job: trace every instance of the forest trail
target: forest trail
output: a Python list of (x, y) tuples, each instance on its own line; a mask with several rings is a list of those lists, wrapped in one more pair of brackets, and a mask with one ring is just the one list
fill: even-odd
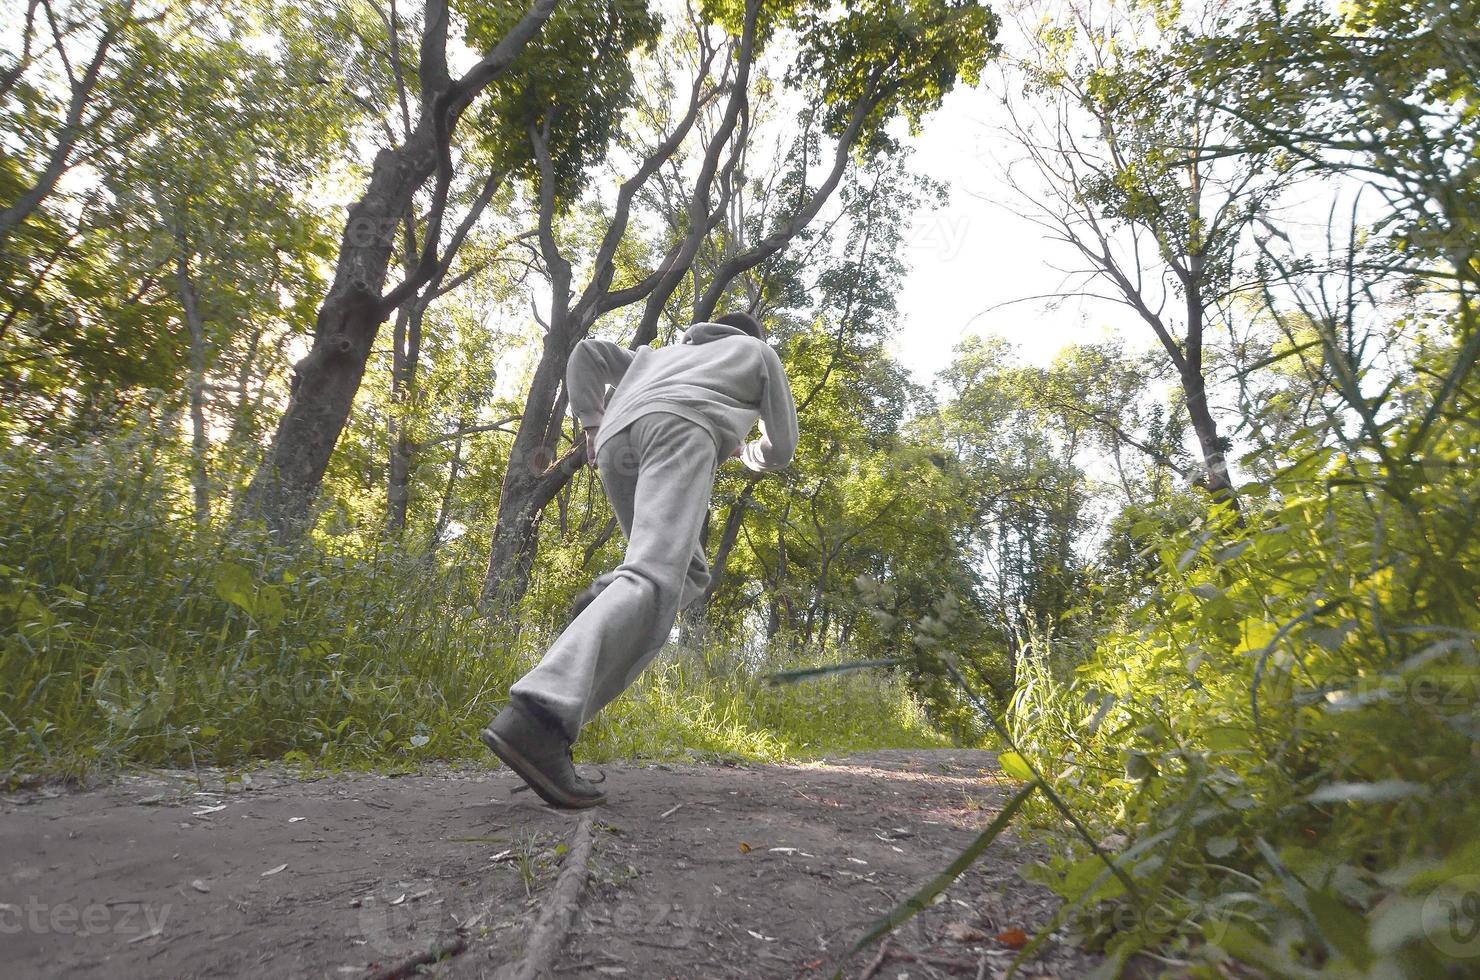
[[(408, 776), (346, 775), (304, 780), (281, 766), (255, 771), (244, 784), (224, 785), (221, 771), (131, 774), (79, 792), (47, 788), (0, 796), (0, 941), (6, 975), (21, 977), (367, 977), (462, 931), (465, 947), (427, 972), (444, 977), (513, 977), (533, 926), (559, 891), (582, 885), (568, 924), (555, 921), (553, 975), (651, 977), (822, 977), (874, 920), (942, 870), (996, 813), (1012, 789), (989, 751), (886, 750), (797, 765), (625, 763), (606, 766), (610, 803), (584, 815), (547, 809), (505, 769), (430, 767)], [(948, 890), (946, 899), (897, 930), (881, 960), (876, 945), (849, 960), (849, 977), (1002, 976), (1021, 937), (1049, 920), (1055, 902), (1046, 890), (1023, 882), (1015, 868), (1032, 855), (1025, 841), (1009, 833)], [(1090, 962), (1072, 948), (1054, 942), (1024, 976), (1082, 976)], [(582, 853), (582, 836), (591, 841), (585, 881), (566, 855)]]

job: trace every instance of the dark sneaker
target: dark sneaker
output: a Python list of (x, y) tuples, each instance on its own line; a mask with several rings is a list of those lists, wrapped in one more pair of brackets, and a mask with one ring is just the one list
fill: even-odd
[(607, 798), (604, 791), (576, 773), (571, 759), (569, 743), (558, 726), (532, 713), (516, 702), (511, 702), (481, 733), (482, 740), (500, 759), (520, 776), (531, 789), (552, 806), (570, 809), (588, 808), (605, 802)]

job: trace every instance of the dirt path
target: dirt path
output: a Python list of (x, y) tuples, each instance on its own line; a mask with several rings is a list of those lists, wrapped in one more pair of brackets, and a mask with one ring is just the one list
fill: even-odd
[[(248, 785), (224, 785), (221, 773), (129, 776), (86, 791), (39, 790), (0, 796), (0, 974), (19, 977), (365, 977), (371, 967), (392, 964), (462, 929), (467, 948), (429, 971), (445, 977), (506, 977), (524, 954), (525, 939), (558, 877), (580, 816), (547, 809), (507, 771), (438, 768), (412, 777), (348, 776), (304, 781), (279, 768), (252, 773)], [(993, 815), (1008, 794), (990, 752), (880, 751), (819, 764), (788, 766), (608, 765), (609, 804), (593, 812), (588, 880), (554, 962), (555, 975), (653, 977), (821, 977), (868, 924), (943, 868)], [(1049, 896), (1014, 873), (1028, 854), (1022, 841), (1004, 837), (935, 905), (897, 933), (882, 963), (871, 948), (850, 962), (848, 976), (999, 976), (1013, 953), (996, 935), (1017, 927), (1031, 933), (1053, 910)], [(1089, 962), (1072, 950), (1056, 946), (1026, 975), (1080, 976)]]

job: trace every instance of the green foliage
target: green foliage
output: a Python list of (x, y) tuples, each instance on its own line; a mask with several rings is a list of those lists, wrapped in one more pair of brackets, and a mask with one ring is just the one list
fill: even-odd
[[(1080, 907), (1082, 928), (1116, 957), (1158, 943), (1203, 964), (1228, 954), (1287, 976), (1324, 965), (1334, 972), (1445, 976), (1443, 943), (1420, 909), (1477, 867), (1470, 829), (1480, 817), (1480, 766), (1475, 755), (1480, 629), (1480, 546), (1473, 529), (1480, 501), (1473, 463), (1480, 446), (1471, 429), (1448, 429), (1416, 497), (1394, 497), (1393, 475), (1379, 463), (1323, 446), (1318, 431), (1279, 448), (1279, 477), (1259, 493), (1249, 487), (1245, 514), (1217, 513), (1202, 526), (1168, 537), (1150, 520), (1131, 529), (1157, 556), (1153, 601), (1132, 605), (1120, 625), (1103, 633), (1071, 680), (1034, 669), (1017, 691), (1011, 714), (1015, 729), (1071, 804), (1094, 816), (1101, 832), (1127, 835), (1120, 861), (1149, 892), (1139, 907), (1114, 891), (1088, 888), (1099, 876), (1090, 857), (1057, 860), (1037, 875)], [(1387, 438), (1400, 444), (1411, 421), (1394, 427)]]
[[(192, 529), (183, 510), (183, 461), (167, 430), (146, 425), (119, 439), (36, 454), (9, 446), (0, 459), (0, 741), (11, 778), (33, 774), (72, 775), (125, 764), (236, 765), (284, 757), (323, 767), (399, 765), (426, 758), (487, 758), (475, 736), (512, 683), (531, 664), (550, 634), (530, 628), (521, 637), (474, 612), (477, 561), (459, 549), (445, 549), (444, 563), (335, 539), (337, 545), (288, 555), (250, 538)], [(905, 686), (897, 680), (862, 677), (840, 689), (770, 690), (758, 678), (769, 662), (709, 649), (662, 665), (608, 712), (581, 745), (583, 758), (711, 752), (766, 759), (813, 756), (863, 747), (939, 744)]]
[(1480, 133), (1480, 92), (1477, 88), (1476, 23), (1480, 23), (1480, 4), (1470, 0), (1441, 5), (1410, 0), (1361, 0), (1336, 7), (1305, 2), (1269, 15), (1259, 11), (1231, 11), (1211, 30), (1189, 39), (1174, 54), (1178, 70), (1219, 92), (1218, 106), (1238, 123), (1240, 146), (1278, 152), (1314, 171), (1352, 172), (1383, 189), (1384, 212), (1373, 228), (1392, 237), (1399, 256), (1408, 261), (1440, 259), (1460, 268), (1475, 261), (1476, 214), (1480, 214), (1480, 161), (1472, 150)]
[[(0, 266), (0, 377), (13, 427), (34, 434), (70, 420), (83, 429), (106, 420), (119, 405), (151, 388), (202, 394), (208, 418), (240, 439), (253, 434), (250, 385), (266, 349), (310, 324), (332, 246), (322, 206), (309, 191), (342, 153), (356, 114), (330, 82), (336, 74), (313, 14), (259, 0), (214, 6), (208, 17), (188, 6), (133, 24), (118, 44), (113, 67), (94, 93), (82, 130), (88, 171), (64, 183), (8, 240)], [(0, 132), (44, 142), (36, 121), (46, 114), (28, 100), (14, 100), (0, 110)], [(35, 178), (42, 147), (0, 170), (0, 201), (10, 202), (21, 185)], [(39, 92), (54, 89), (34, 67)]]
[(125, 438), (38, 455), (9, 447), (0, 463), (0, 493), (7, 502), (0, 540), (11, 600), (0, 614), (0, 739), (15, 770), (72, 773), (124, 763), (234, 764), (292, 753), (331, 766), (466, 752), (481, 715), (494, 710), (487, 692), (511, 681), (512, 658), (499, 654), (504, 641), (472, 615), (460, 577), (390, 556), (331, 553), (277, 554), (256, 541), (208, 532), (193, 537), (181, 524), (178, 460), (158, 429), (142, 428)]
[[(539, 165), (531, 143), (530, 130), (540, 131), (547, 146), (555, 180), (552, 192), (562, 208), (570, 206), (595, 165), (603, 161), (633, 96), (634, 75), (631, 57), (641, 49), (653, 47), (661, 34), (662, 20), (643, 3), (630, 0), (593, 0), (558, 5), (540, 34), (521, 55), (514, 68), (492, 84), (478, 105), (476, 126), (493, 168), (538, 183)], [(465, 11), (468, 41), (487, 50), (508, 32), (524, 11), (516, 5), (471, 4)]]
[(960, 81), (975, 86), (987, 61), (998, 52), (995, 40), (1000, 20), (992, 10), (974, 0), (849, 0), (838, 9), (824, 5), (803, 14), (802, 58), (798, 61), (797, 76), (817, 80), (825, 107), (823, 126), (831, 136), (845, 131), (856, 105), (873, 103), (863, 122), (862, 154), (871, 155), (894, 146), (884, 130), (888, 120), (902, 115), (913, 134), (919, 132), (921, 122)]
[[(973, 85), (996, 50), (997, 15), (968, 0), (789, 0), (761, 4), (751, 147), (725, 185), (735, 194), (665, 313), (679, 327), (707, 269), (782, 230), (792, 243), (730, 283), (725, 301), (764, 313), (802, 411), (802, 445), (789, 471), (759, 478), (730, 463), (720, 474), (707, 551), (724, 562), (703, 614), (683, 619), (679, 642), (586, 731), (581, 758), (681, 755), (785, 759), (888, 745), (976, 744), (1007, 725), (1003, 771), (1030, 784), (1014, 799), (1058, 848), (1026, 872), (1067, 900), (1060, 913), (1117, 968), (1146, 950), (1188, 973), (1353, 976), (1461, 976), (1467, 962), (1444, 927), (1473, 901), (1480, 813), (1480, 571), (1477, 537), (1476, 114), (1472, 2), (1439, 9), (1401, 0), (1255, 11), (1120, 4), (1127, 31), (1084, 17), (1043, 29), (1028, 95), (1098, 127), (1097, 143), (1056, 189), (1098, 237), (1138, 230), (1159, 255), (1161, 299), (1187, 298), (1209, 341), (1165, 338), (1161, 367), (1112, 343), (1068, 349), (1048, 367), (1024, 366), (1004, 341), (965, 342), (935, 388), (920, 386), (890, 357), (911, 212), (945, 203), (944, 188), (914, 176), (887, 131), (898, 118), (913, 132), (960, 80)], [(314, 315), (334, 251), (323, 220), (364, 162), (354, 154), (410, 124), (417, 53), (402, 22), (359, 4), (324, 10), (256, 0), (129, 23), (82, 118), (77, 169), (7, 239), (0, 262), (0, 746), (16, 776), (138, 764), (400, 765), (426, 758), (486, 758), (473, 734), (566, 619), (572, 595), (622, 552), (595, 473), (577, 473), (544, 512), (526, 598), (490, 619), (472, 610), (510, 450), (505, 422), (518, 415), (540, 331), (525, 318), (529, 202), (520, 181), (494, 197), (445, 282), (466, 290), (393, 327), (401, 357), (416, 332), (417, 374), (393, 385), (374, 359), (326, 475), (317, 532), (293, 552), (209, 522), (211, 503), (253, 465), (261, 416), (283, 402), (282, 366)], [(714, 0), (674, 33), (643, 2), (561, 3), (543, 33), (479, 102), (454, 156), (483, 170), (538, 181), (535, 143), (548, 147), (559, 223), (576, 265), (606, 224), (608, 152), (631, 153), (670, 122), (700, 30), (739, 31), (745, 3)], [(1275, 195), (1296, 173), (1356, 172), (1382, 187), (1387, 211), (1330, 263), (1281, 253)], [(61, 132), (67, 73), (44, 58), (2, 79), (0, 203), (34, 184)], [(1209, 384), (1237, 383), (1239, 418), (1210, 448), (1241, 451), (1237, 511), (1198, 492), (1188, 402), (1159, 403), (1168, 364)], [(640, 282), (686, 226), (687, 146), (639, 194), (613, 282)], [(856, 134), (829, 220), (791, 235), (833, 137)], [(757, 162), (775, 109), (774, 51), (797, 55), (785, 82), (804, 104), (770, 175)], [(397, 535), (385, 534), (387, 456), (393, 433), (411, 451), (409, 508)], [(522, 12), (517, 5), (463, 6), (468, 46), (487, 49)], [(112, 5), (64, 5), (72, 38), (95, 38)], [(391, 258), (403, 266), (426, 230), (412, 214)], [(975, 856), (969, 852), (915, 899), (924, 903)], [(638, 312), (611, 310), (616, 337)]]

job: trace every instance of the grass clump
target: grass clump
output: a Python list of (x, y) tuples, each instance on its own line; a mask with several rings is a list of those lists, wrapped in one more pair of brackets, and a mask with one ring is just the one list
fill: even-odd
[[(678, 648), (650, 666), (630, 691), (608, 707), (583, 734), (584, 757), (595, 760), (650, 755), (716, 755), (763, 761), (806, 759), (878, 748), (936, 748), (949, 744), (931, 725), (920, 702), (900, 675), (871, 672), (842, 675), (823, 683), (774, 686), (761, 679), (767, 674), (796, 662), (796, 655), (781, 643), (770, 648), (738, 655), (728, 647)], [(829, 661), (849, 658), (835, 654)]]

